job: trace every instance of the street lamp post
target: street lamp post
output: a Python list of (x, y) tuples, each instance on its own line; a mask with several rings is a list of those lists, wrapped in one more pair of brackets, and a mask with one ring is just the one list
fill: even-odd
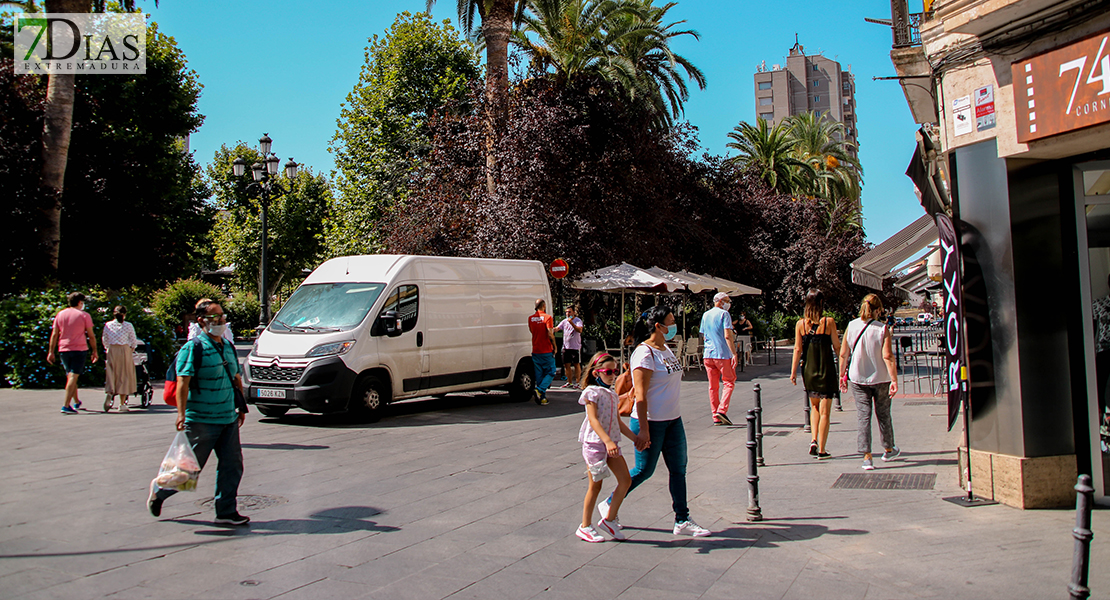
[[(268, 291), (268, 270), (267, 247), (268, 238), (267, 215), (270, 200), (286, 194), (291, 190), (299, 166), (291, 157), (284, 167), (285, 176), (289, 181), (289, 189), (284, 188), (277, 180), (280, 160), (271, 150), (272, 140), (266, 133), (259, 140), (262, 161), (250, 165), (253, 182), (246, 187), (246, 194), (260, 198), (262, 208), (261, 215), (260, 298), (261, 308), (258, 329), (264, 329), (270, 321), (270, 297)], [(246, 172), (247, 161), (240, 157), (233, 160), (233, 173), (235, 178), (241, 178)]]

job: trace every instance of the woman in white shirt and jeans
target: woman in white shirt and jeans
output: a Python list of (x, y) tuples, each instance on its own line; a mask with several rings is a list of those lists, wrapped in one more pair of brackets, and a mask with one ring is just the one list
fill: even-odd
[(862, 301), (858, 319), (851, 321), (847, 326), (840, 351), (840, 389), (847, 392), (850, 387), (857, 406), (857, 440), (858, 452), (864, 455), (863, 470), (870, 470), (874, 468), (872, 457), (871, 411), (873, 405), (884, 451), (882, 458), (884, 462), (892, 460), (901, 453), (895, 444), (891, 413), (891, 399), (897, 392), (897, 370), (893, 353), (891, 329), (882, 322), (883, 308), (881, 299), (876, 294), (868, 294)]
[[(652, 476), (661, 454), (669, 472), (669, 489), (675, 514), (674, 535), (709, 536), (709, 531), (690, 520), (686, 489), (687, 443), (680, 411), (680, 387), (683, 370), (680, 362), (666, 344), (677, 332), (673, 311), (665, 306), (656, 306), (647, 310), (636, 324), (637, 344), (630, 360), (633, 376), (633, 387), (636, 399), (629, 427), (635, 435), (635, 465), (631, 472), (630, 492)], [(611, 497), (597, 505), (602, 517), (607, 518)]]

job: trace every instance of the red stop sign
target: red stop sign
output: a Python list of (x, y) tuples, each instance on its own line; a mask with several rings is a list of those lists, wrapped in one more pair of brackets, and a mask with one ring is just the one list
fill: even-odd
[(567, 276), (569, 270), (567, 262), (561, 258), (557, 258), (550, 264), (549, 271), (551, 276), (556, 279), (561, 279)]

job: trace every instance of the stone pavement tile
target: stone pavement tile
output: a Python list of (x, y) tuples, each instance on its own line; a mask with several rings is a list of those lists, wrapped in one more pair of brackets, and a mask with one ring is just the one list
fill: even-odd
[(317, 581), (309, 584), (272, 597), (281, 600), (303, 600), (340, 599), (353, 599), (366, 597), (368, 590), (362, 585), (328, 578)]
[(493, 538), (473, 550), (475, 551), (497, 556), (523, 557), (543, 549), (556, 541), (552, 539), (523, 535), (517, 532), (511, 533)]
[(434, 562), (440, 562), (468, 552), (480, 546), (484, 541), (475, 539), (445, 539), (439, 536), (417, 543), (396, 551), (392, 555)]
[(561, 579), (553, 577), (538, 575), (530, 575), (523, 577), (518, 574), (510, 574), (500, 571), (469, 586), (447, 597), (451, 600), (526, 600), (534, 597), (557, 584)]
[[(332, 577), (344, 581), (365, 585), (371, 590), (386, 586), (395, 581), (408, 576), (425, 571), (433, 567), (436, 563), (412, 558), (389, 555), (338, 572)], [(326, 560), (318, 557), (317, 560)]]
[(458, 578), (446, 573), (432, 575), (422, 572), (402, 578), (390, 584), (375, 590), (363, 597), (376, 600), (436, 600), (447, 597), (472, 585), (473, 579)]
[[(232, 565), (252, 569), (251, 574), (301, 560), (310, 556), (303, 547), (296, 546), (279, 543), (272, 539), (256, 539), (248, 540), (215, 554), (211, 559), (213, 563)], [(329, 551), (338, 553), (342, 551), (342, 547)]]
[(74, 575), (59, 570), (37, 566), (22, 570), (0, 577), (0, 589), (6, 597), (13, 597), (45, 589), (74, 579)]
[(615, 598), (643, 578), (643, 569), (634, 569), (614, 568), (602, 566), (586, 565), (563, 578), (557, 583), (551, 586), (548, 591), (577, 594), (582, 598)]
[(471, 582), (479, 581), (518, 561), (515, 557), (496, 556), (477, 552), (468, 552), (444, 560), (431, 567), (431, 571), (439, 576), (445, 577), (465, 579)]
[[(694, 600), (706, 597), (697, 593), (689, 593), (670, 590), (660, 590), (636, 586), (632, 586), (616, 597), (619, 600)], [(741, 595), (730, 596), (733, 600), (745, 597)]]
[(850, 573), (844, 566), (815, 560), (811, 560), (801, 571), (783, 596), (783, 600), (810, 600), (816, 597), (827, 598), (831, 600), (862, 600), (866, 596), (869, 586), (867, 581), (857, 578), (854, 573)]

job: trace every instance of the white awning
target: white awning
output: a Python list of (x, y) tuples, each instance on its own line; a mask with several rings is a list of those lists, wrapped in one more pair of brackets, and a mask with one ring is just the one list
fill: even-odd
[(682, 284), (656, 276), (645, 270), (626, 263), (621, 263), (585, 273), (571, 281), (567, 282), (567, 286), (573, 289), (613, 292), (650, 292), (667, 293), (676, 291), (684, 288)]
[(933, 217), (926, 214), (878, 245), (851, 264), (853, 283), (881, 291), (883, 280), (902, 271), (915, 261), (923, 259), (936, 250), (938, 242), (938, 232)]
[(677, 273), (682, 276), (699, 279), (712, 288), (720, 292), (724, 292), (730, 296), (749, 295), (761, 295), (762, 291), (760, 289), (721, 278), (705, 275), (694, 274), (684, 270)]
[(682, 285), (689, 291), (693, 293), (700, 293), (714, 290), (717, 288), (701, 277), (694, 277), (689, 274), (685, 274), (668, 271), (660, 268), (656, 266), (645, 270), (649, 273), (656, 276)]

